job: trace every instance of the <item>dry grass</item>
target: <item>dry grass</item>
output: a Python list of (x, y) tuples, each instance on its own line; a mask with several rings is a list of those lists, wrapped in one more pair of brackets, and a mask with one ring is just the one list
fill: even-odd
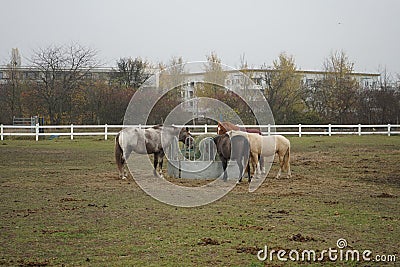
[[(400, 136), (349, 136), (345, 137), (313, 137), (291, 138), (293, 179), (273, 179), (277, 170), (275, 164), (261, 187), (254, 193), (247, 192), (248, 184), (244, 182), (219, 201), (206, 206), (195, 208), (179, 208), (162, 204), (144, 193), (133, 180), (123, 181), (117, 179), (112, 152), (113, 142), (86, 139), (49, 141), (5, 141), (0, 147), (0, 155), (1, 247), (0, 264), (30, 266), (63, 265), (120, 266), (184, 266), (281, 266), (281, 261), (259, 262), (255, 253), (266, 245), (272, 249), (313, 249), (321, 251), (330, 247), (335, 248), (337, 239), (345, 238), (353, 249), (370, 249), (376, 254), (399, 254), (398, 246), (400, 239), (400, 176), (398, 167), (400, 162)], [(182, 180), (175, 180), (182, 185), (199, 186), (204, 182)], [(317, 265), (335, 266), (338, 264), (324, 261)], [(383, 266), (376, 263), (361, 263), (361, 266)], [(344, 262), (346, 266), (359, 266), (353, 262)], [(287, 265), (298, 266), (290, 261)]]

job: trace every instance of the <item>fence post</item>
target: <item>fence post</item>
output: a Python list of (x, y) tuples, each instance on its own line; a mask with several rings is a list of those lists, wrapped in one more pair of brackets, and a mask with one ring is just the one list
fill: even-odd
[(270, 136), (271, 132), (271, 126), (269, 123), (267, 128), (268, 132), (268, 136)]
[(73, 139), (73, 132), (74, 134), (73, 128), (73, 124), (71, 124), (71, 128), (70, 135), (71, 133), (70, 138), (72, 141)]
[(109, 125), (105, 124), (105, 140), (109, 139), (108, 138), (107, 133), (108, 135), (108, 126)]
[(331, 124), (328, 124), (328, 135), (331, 136), (332, 135)]
[(1, 129), (0, 128), (1, 134), (1, 141), (5, 140), (4, 139), (4, 134), (3, 125), (2, 123), (0, 127)]
[(39, 123), (36, 123), (35, 128), (35, 138), (37, 142), (39, 139)]
[(207, 124), (205, 124), (204, 127), (204, 133), (207, 134), (208, 133)]
[(391, 136), (391, 124), (388, 124), (388, 134), (386, 135)]
[(358, 124), (358, 135), (361, 136), (362, 129), (361, 128), (361, 124)]
[(302, 126), (303, 125), (299, 124), (299, 137), (302, 137)]

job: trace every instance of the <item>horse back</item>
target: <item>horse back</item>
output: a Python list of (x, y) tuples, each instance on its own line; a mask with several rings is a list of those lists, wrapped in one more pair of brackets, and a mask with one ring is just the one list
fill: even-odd
[(229, 159), (230, 158), (231, 150), (231, 145), (229, 135), (225, 133), (226, 134), (219, 135), (213, 138), (214, 142), (216, 145), (217, 151), (219, 156), (225, 159)]
[(260, 130), (256, 129), (245, 129), (246, 132), (251, 133), (255, 133), (261, 135), (262, 135), (262, 132)]
[(275, 141), (278, 146), (279, 143), (279, 146), (283, 146), (291, 148), (290, 147), (290, 143), (289, 139), (288, 139), (285, 137), (281, 135), (275, 135)]
[(269, 136), (263, 136), (262, 139), (262, 152), (261, 154), (265, 156), (269, 156), (279, 152), (279, 151), (283, 151), (284, 153), (289, 147), (290, 149), (290, 141), (285, 137), (281, 135), (273, 135)]
[(231, 159), (236, 159), (234, 160), (241, 159), (242, 157), (246, 157), (244, 158), (248, 159), (250, 152), (250, 145), (249, 141), (245, 136), (237, 135), (235, 136), (234, 136), (230, 139), (231, 143)]

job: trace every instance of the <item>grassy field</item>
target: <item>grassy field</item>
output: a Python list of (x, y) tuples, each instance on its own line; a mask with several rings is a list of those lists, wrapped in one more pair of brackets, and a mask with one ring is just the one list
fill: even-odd
[[(336, 248), (336, 241), (340, 238), (345, 238), (349, 244), (347, 248), (362, 251), (368, 249), (375, 255), (397, 255), (397, 263), (386, 263), (389, 267), (400, 263), (399, 245), (400, 241), (400, 136), (346, 136), (342, 137), (292, 137), (292, 179), (273, 179), (277, 169), (275, 165), (262, 186), (254, 193), (247, 192), (247, 180), (217, 202), (197, 208), (179, 208), (160, 203), (144, 193), (133, 180), (122, 181), (118, 179), (113, 157), (113, 141), (88, 139), (40, 141), (20, 140), (7, 140), (0, 143), (0, 228), (0, 265), (27, 266), (65, 265), (90, 266), (283, 266), (275, 255), (273, 261), (259, 262), (256, 253), (266, 245), (273, 250), (313, 250), (320, 252), (325, 249)], [(385, 264), (373, 262), (332, 262), (327, 259), (315, 265), (332, 266), (381, 266)], [(284, 266), (299, 265), (289, 260)], [(174, 181), (185, 185), (189, 181)]]

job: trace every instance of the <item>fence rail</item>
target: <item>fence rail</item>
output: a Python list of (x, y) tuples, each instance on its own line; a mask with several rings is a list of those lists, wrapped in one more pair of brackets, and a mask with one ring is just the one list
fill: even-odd
[[(7, 136), (33, 136), (37, 142), (40, 137), (48, 137), (69, 136), (72, 141), (77, 136), (104, 136), (105, 141), (110, 136), (115, 136), (122, 128), (129, 127), (140, 127), (145, 128), (152, 127), (152, 125), (106, 125), (49, 125), (43, 126), (38, 124), (31, 126), (27, 125), (23, 126), (19, 125), (6, 125), (0, 124), (0, 136), (2, 141)], [(381, 134), (390, 136), (400, 134), (400, 124), (393, 125), (389, 124), (383, 125), (363, 125), (359, 124), (355, 125), (305, 125), (299, 124), (297, 125), (243, 125), (243, 127), (250, 128), (259, 128), (264, 135), (280, 134), (285, 135), (296, 135), (300, 137), (304, 135), (346, 135), (350, 134), (357, 135)], [(200, 135), (216, 132), (217, 125), (194, 125), (190, 126), (193, 135)]]

